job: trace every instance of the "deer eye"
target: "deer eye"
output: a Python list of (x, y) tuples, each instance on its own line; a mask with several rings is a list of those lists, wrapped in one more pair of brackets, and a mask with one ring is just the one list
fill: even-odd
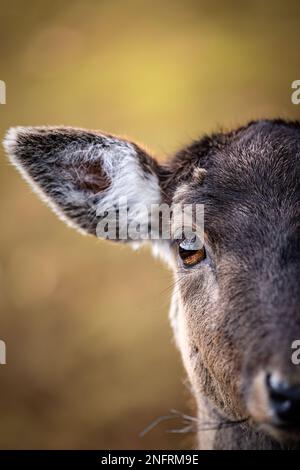
[(179, 245), (179, 255), (185, 267), (191, 267), (203, 261), (206, 257), (206, 251), (204, 246), (200, 243), (198, 239), (195, 234), (192, 238), (187, 238), (183, 239)]

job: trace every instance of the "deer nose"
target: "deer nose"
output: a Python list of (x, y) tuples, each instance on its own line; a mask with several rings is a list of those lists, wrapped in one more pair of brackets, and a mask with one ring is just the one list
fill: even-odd
[(267, 387), (270, 403), (273, 411), (274, 417), (279, 423), (279, 425), (288, 426), (300, 426), (300, 384), (290, 386), (287, 381), (281, 379), (275, 374), (269, 374), (267, 377)]

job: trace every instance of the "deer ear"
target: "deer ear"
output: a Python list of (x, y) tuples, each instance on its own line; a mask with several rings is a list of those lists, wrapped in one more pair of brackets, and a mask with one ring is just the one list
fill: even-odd
[[(99, 132), (93, 132), (80, 129), (56, 127), (40, 127), (34, 128), (17, 127), (9, 130), (4, 141), (4, 146), (11, 162), (15, 165), (25, 179), (45, 202), (51, 207), (58, 216), (70, 225), (85, 233), (96, 234), (97, 224), (104, 212), (114, 207), (120, 197), (126, 197), (129, 210), (137, 204), (143, 204), (147, 206), (160, 203), (161, 195), (159, 176), (161, 169), (155, 160), (135, 144), (123, 139)], [(133, 210), (133, 214), (138, 212)]]

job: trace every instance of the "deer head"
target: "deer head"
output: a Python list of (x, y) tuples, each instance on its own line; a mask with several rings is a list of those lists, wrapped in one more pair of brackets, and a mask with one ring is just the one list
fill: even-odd
[[(149, 219), (137, 209), (141, 203), (147, 208), (154, 204), (204, 205), (204, 233), (201, 245), (192, 237), (162, 239), (160, 230), (156, 230), (155, 240), (148, 239), (173, 269), (177, 279), (170, 316), (176, 339), (198, 408), (200, 448), (232, 448), (298, 446), (300, 441), (300, 369), (292, 361), (292, 344), (300, 335), (300, 124), (276, 120), (253, 122), (232, 132), (205, 137), (179, 152), (162, 166), (143, 149), (130, 141), (96, 131), (58, 127), (14, 128), (8, 132), (4, 144), (10, 160), (41, 197), (63, 221), (85, 233), (100, 235), (97, 228), (109, 210), (116, 206), (121, 197), (126, 197), (128, 218), (126, 224), (138, 225), (137, 236), (125, 237), (127, 243), (143, 242), (139, 233), (149, 234)], [(204, 435), (200, 426), (207, 421), (217, 423), (217, 430)], [(122, 242), (121, 232), (124, 228), (122, 220), (118, 216), (115, 221), (117, 242)]]

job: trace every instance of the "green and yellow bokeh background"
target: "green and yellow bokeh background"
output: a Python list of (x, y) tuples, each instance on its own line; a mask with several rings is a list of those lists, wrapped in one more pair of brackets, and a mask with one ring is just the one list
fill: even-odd
[[(173, 343), (167, 317), (172, 278), (166, 269), (145, 250), (136, 253), (127, 248), (80, 236), (63, 225), (35, 196), (5, 159), (1, 147), (0, 172), (0, 338), (7, 344), (7, 365), (0, 367), (0, 448), (106, 448), (113, 449), (162, 448), (175, 449), (192, 445), (189, 438), (165, 431), (180, 426), (179, 422), (162, 423), (141, 439), (139, 434), (147, 425), (173, 408), (193, 413), (179, 355)], [(300, 2), (283, 1), (149, 0), (53, 0), (31, 1), (1, 0), (0, 17), (0, 77), (7, 85), (7, 105), (0, 105), (0, 131), (1, 139), (9, 126), (22, 125), (61, 124), (100, 129), (133, 138), (149, 147), (161, 159), (200, 135), (222, 127), (229, 128), (259, 117), (300, 118), (300, 107), (291, 103), (291, 83), (300, 77)]]

